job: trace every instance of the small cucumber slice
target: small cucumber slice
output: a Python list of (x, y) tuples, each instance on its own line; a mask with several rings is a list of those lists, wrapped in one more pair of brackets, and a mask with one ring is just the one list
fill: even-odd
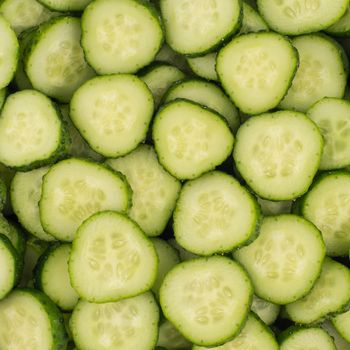
[(216, 59), (217, 53), (213, 52), (214, 53), (210, 53), (203, 56), (195, 57), (189, 57), (188, 56), (187, 61), (190, 67), (195, 74), (200, 77), (209, 80), (217, 81), (219, 80), (215, 67), (216, 63)]
[(267, 325), (272, 325), (276, 320), (279, 314), (280, 310), (280, 306), (267, 301), (260, 298), (255, 295), (254, 294), (253, 301), (253, 302), (251, 306), (251, 310)]

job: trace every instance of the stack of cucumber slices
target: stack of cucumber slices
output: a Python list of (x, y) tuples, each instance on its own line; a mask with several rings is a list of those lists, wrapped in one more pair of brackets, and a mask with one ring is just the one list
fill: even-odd
[(350, 350), (350, 91), (347, 87), (350, 49), (350, 0), (0, 0), (0, 350)]

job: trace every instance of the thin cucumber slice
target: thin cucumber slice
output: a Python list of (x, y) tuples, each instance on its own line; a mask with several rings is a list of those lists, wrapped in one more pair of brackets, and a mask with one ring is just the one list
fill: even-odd
[(235, 104), (242, 112), (249, 114), (258, 114), (269, 110), (276, 107), (280, 102), (289, 88), (297, 68), (298, 62), (298, 56), (297, 52), (288, 39), (278, 34), (270, 32), (263, 32), (259, 33), (251, 33), (239, 36), (235, 38), (218, 53), (216, 65), (216, 69), (221, 82), (224, 88)]
[(213, 53), (209, 53), (203, 56), (195, 57), (189, 57), (187, 58), (187, 62), (194, 73), (198, 76), (205, 79), (209, 80), (218, 81), (219, 79), (215, 68), (216, 64), (216, 58), (217, 54), (218, 53), (214, 52)]
[(0, 119), (0, 161), (7, 166), (23, 170), (30, 170), (36, 167), (52, 163), (65, 156), (68, 142), (67, 133), (56, 108), (50, 99), (40, 92), (33, 90), (25, 90), (13, 94), (8, 97), (1, 112)]
[(165, 104), (176, 99), (186, 99), (208, 107), (213, 110), (216, 111), (225, 118), (232, 131), (236, 132), (239, 126), (240, 122), (239, 114), (237, 109), (227, 96), (224, 93), (216, 84), (196, 79), (191, 79), (177, 82), (168, 90), (164, 100)]
[(70, 116), (73, 122), (81, 134), (93, 150), (101, 154), (106, 157), (116, 157), (124, 155), (132, 151), (146, 136), (149, 124), (153, 115), (154, 107), (153, 96), (145, 83), (138, 76), (123, 74), (100, 77), (96, 77), (88, 81), (75, 91), (70, 104)]
[(170, 350), (189, 350), (192, 348), (192, 344), (182, 336), (172, 324), (168, 320), (164, 320), (164, 322), (160, 324), (157, 345), (163, 349)]
[(109, 350), (149, 350), (154, 348), (157, 341), (158, 331), (159, 311), (155, 300), (151, 293), (146, 293), (135, 297), (113, 303), (95, 304), (82, 300), (79, 301), (72, 314), (70, 321), (70, 327), (75, 344), (81, 350), (94, 350), (98, 349)]
[(325, 29), (339, 20), (344, 14), (349, 4), (349, 0), (287, 0), (283, 1), (257, 0), (258, 9), (260, 13), (272, 30), (288, 35), (298, 35), (306, 33), (316, 32)]
[(338, 169), (350, 165), (350, 144), (349, 140), (350, 132), (350, 102), (341, 99), (331, 98), (324, 98), (315, 104), (308, 110), (307, 114), (318, 126), (323, 136), (325, 143), (319, 169), (324, 170)]
[(345, 341), (336, 330), (330, 321), (328, 320), (321, 324), (321, 327), (326, 330), (328, 334), (330, 334), (334, 341), (337, 350), (350, 350), (350, 343)]
[(331, 26), (326, 29), (325, 31), (329, 34), (333, 36), (336, 36), (345, 37), (350, 35), (350, 7), (349, 5), (344, 15), (335, 23)]
[(222, 345), (213, 348), (213, 347), (208, 348), (194, 345), (192, 350), (203, 350), (207, 349), (218, 350), (245, 350), (249, 349), (270, 350), (279, 350), (278, 344), (273, 334), (265, 324), (260, 320), (252, 313), (250, 313), (244, 326), (240, 333), (232, 340)]
[(145, 1), (135, 0), (96, 0), (87, 7), (82, 16), (82, 44), (86, 58), (91, 66), (100, 74), (125, 73), (133, 73), (152, 62), (160, 48), (163, 41), (163, 33), (159, 17), (150, 4)]
[(0, 35), (1, 39), (0, 50), (0, 89), (5, 88), (11, 81), (14, 76), (17, 67), (19, 56), (19, 44), (15, 33), (8, 23), (0, 13)]
[(315, 323), (320, 321), (325, 317), (337, 313), (342, 313), (348, 307), (350, 300), (350, 270), (343, 265), (329, 258), (326, 258), (323, 264), (321, 275), (310, 292), (304, 297), (293, 303), (286, 305), (286, 311), (291, 320), (297, 323), (306, 324)]
[(280, 310), (280, 306), (262, 299), (254, 295), (253, 300), (251, 307), (251, 309), (265, 324), (269, 326), (273, 324), (276, 320), (279, 314)]
[(350, 343), (350, 310), (346, 312), (341, 314), (334, 317), (332, 320), (333, 325), (337, 331), (346, 341)]
[(80, 19), (72, 17), (59, 17), (43, 24), (37, 29), (24, 53), (24, 67), (30, 81), (34, 88), (41, 91), (47, 95), (57, 99), (62, 102), (69, 102), (74, 91), (83, 83), (95, 75), (94, 71), (90, 68), (85, 60), (83, 51), (80, 44), (81, 34)]
[(189, 341), (202, 346), (214, 346), (222, 343), (233, 337), (239, 332), (245, 321), (248, 313), (253, 291), (250, 280), (244, 270), (235, 262), (225, 257), (216, 256), (208, 258), (200, 258), (180, 263), (167, 274), (160, 289), (160, 303), (165, 316)]
[(180, 70), (176, 67), (171, 65), (158, 62), (160, 63), (154, 63), (151, 67), (147, 68), (139, 77), (146, 83), (148, 87), (152, 92), (155, 104), (155, 108), (158, 107), (165, 93), (172, 84), (184, 78), (185, 78), (185, 74)]
[(343, 49), (333, 40), (325, 35), (315, 34), (311, 34), (294, 38), (292, 41), (293, 46), (298, 50), (300, 63), (291, 86), (286, 95), (280, 104), (281, 109), (305, 111), (315, 103), (324, 97), (333, 97), (342, 98), (344, 94), (347, 80), (347, 64), (344, 60), (345, 55)]
[(263, 218), (258, 238), (253, 243), (234, 252), (234, 256), (247, 270), (252, 280), (255, 290), (256, 295), (268, 301), (278, 304), (286, 304), (297, 300), (304, 296), (310, 291), (320, 274), (325, 254), (325, 247), (320, 233), (315, 226), (304, 219), (295, 215), (288, 214), (276, 216)]
[(243, 0), (243, 16), (242, 25), (240, 29), (239, 34), (244, 34), (254, 32), (264, 31), (268, 31), (270, 29), (269, 28), (264, 20), (260, 15), (253, 7)]
[(186, 55), (199, 56), (211, 51), (215, 50), (216, 47), (221, 46), (223, 41), (235, 33), (240, 28), (242, 17), (242, 12), (241, 1), (237, 0), (179, 0), (175, 1), (169, 0), (160, 0), (160, 7), (165, 27), (167, 44), (175, 51)]
[(122, 212), (127, 212), (129, 207), (131, 194), (129, 185), (121, 175), (102, 165), (91, 161), (72, 158), (60, 162), (51, 167), (49, 171), (43, 179), (42, 192), (41, 198), (39, 202), (39, 209), (41, 222), (45, 231), (58, 239), (65, 241), (72, 241), (76, 231), (83, 221), (95, 213), (104, 210), (116, 210)]
[(40, 221), (39, 208), (38, 204), (41, 196), (42, 179), (49, 169), (47, 166), (26, 172), (17, 172), (14, 177), (11, 183), (11, 202), (13, 210), (21, 224), (26, 230), (39, 239), (46, 241), (52, 241), (56, 239), (44, 231)]
[(173, 212), (181, 187), (181, 183), (164, 170), (159, 163), (153, 147), (143, 144), (126, 156), (115, 159), (111, 159), (107, 160), (107, 164), (115, 170), (120, 172), (125, 175), (132, 189), (132, 205), (128, 214), (131, 219), (135, 220), (145, 233), (149, 236), (158, 236), (163, 232)]
[(317, 349), (328, 350), (336, 350), (334, 342), (332, 338), (326, 331), (321, 328), (303, 328), (294, 326), (289, 328), (280, 335), (281, 340), (280, 343), (280, 350), (313, 350)]
[(37, 0), (41, 3), (52, 10), (65, 12), (68, 11), (81, 11), (85, 9), (85, 7), (93, 0)]
[(264, 199), (258, 197), (257, 200), (261, 208), (263, 215), (267, 216), (272, 215), (287, 214), (291, 213), (293, 201), (272, 201)]
[(196, 254), (209, 256), (215, 253), (219, 253), (228, 252), (237, 247), (247, 243), (250, 240), (255, 238), (256, 231), (260, 216), (260, 211), (257, 203), (254, 197), (233, 177), (224, 173), (214, 171), (206, 174), (196, 179), (187, 182), (182, 189), (176, 206), (173, 218), (174, 221), (173, 226), (175, 238), (179, 245), (187, 250)]
[(160, 162), (168, 172), (180, 180), (196, 178), (203, 173), (212, 169), (223, 162), (232, 151), (234, 141), (234, 137), (224, 119), (219, 115), (194, 103), (184, 100), (176, 100), (164, 106), (157, 114), (154, 120), (152, 134), (156, 151)]
[(343, 256), (348, 255), (350, 244), (350, 228), (349, 221), (350, 199), (350, 174), (347, 172), (333, 172), (323, 176), (315, 182), (312, 188), (304, 197), (300, 205), (301, 213), (304, 217), (315, 224), (321, 232), (326, 245), (327, 255), (332, 256)]
[(158, 264), (158, 259), (156, 251), (152, 243), (135, 223), (125, 215), (111, 211), (104, 211), (91, 216), (78, 229), (74, 240), (69, 262), (69, 272), (72, 285), (81, 297), (87, 301), (100, 303), (116, 301), (134, 296), (147, 291), (153, 286), (157, 276)]
[(71, 244), (54, 244), (47, 249), (39, 259), (35, 268), (34, 284), (36, 288), (43, 291), (57, 306), (66, 311), (72, 310), (78, 301), (79, 296), (76, 291), (72, 288), (68, 271), (68, 263), (71, 251)]
[(0, 301), (0, 346), (2, 350), (18, 350), (22, 349), (31, 350), (61, 350), (66, 348), (67, 342), (67, 335), (64, 327), (62, 314), (59, 311), (54, 303), (43, 293), (32, 289), (27, 288), (25, 289), (19, 289), (14, 291), (4, 299)]

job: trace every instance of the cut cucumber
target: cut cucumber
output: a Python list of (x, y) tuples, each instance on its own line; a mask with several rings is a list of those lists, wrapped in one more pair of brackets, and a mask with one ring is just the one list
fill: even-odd
[(346, 341), (350, 343), (350, 311), (346, 312), (336, 316), (332, 319), (332, 322), (335, 328), (338, 332)]
[(212, 169), (223, 162), (231, 152), (233, 147), (234, 138), (225, 120), (219, 115), (194, 103), (184, 100), (176, 100), (166, 105), (159, 111), (154, 120), (152, 133), (156, 151), (160, 162), (164, 167), (168, 171), (174, 176), (182, 180), (195, 178), (203, 173)]
[(250, 5), (245, 1), (243, 0), (243, 15), (242, 26), (241, 26), (239, 34), (244, 34), (254, 32), (264, 31), (268, 31), (270, 29), (269, 28), (264, 20), (256, 10)]
[(182, 336), (172, 324), (168, 320), (164, 320), (159, 327), (159, 333), (158, 338), (157, 345), (163, 349), (170, 350), (188, 350), (192, 349), (192, 344)]
[(121, 175), (106, 167), (94, 162), (86, 160), (72, 158), (60, 162), (54, 165), (45, 176), (43, 181), (41, 198), (39, 204), (40, 218), (44, 230), (56, 238), (65, 241), (72, 241), (75, 235), (77, 229), (83, 221), (95, 213), (104, 210), (115, 210), (123, 212), (127, 212), (130, 204), (131, 191), (129, 186), (125, 180)]
[(247, 270), (252, 280), (257, 295), (266, 300), (278, 304), (286, 304), (297, 300), (304, 296), (310, 291), (320, 274), (325, 254), (325, 247), (320, 233), (315, 226), (304, 219), (295, 215), (285, 214), (286, 215), (273, 216), (264, 218), (260, 227), (259, 236), (253, 243), (234, 252), (234, 256)]
[(251, 309), (265, 324), (269, 326), (273, 324), (276, 320), (279, 314), (280, 310), (280, 306), (264, 300), (254, 295), (253, 300), (251, 307)]
[(214, 53), (210, 53), (203, 56), (195, 57), (188, 57), (187, 60), (188, 63), (193, 72), (200, 77), (205, 79), (210, 80), (218, 81), (219, 79), (215, 68), (216, 64), (216, 60), (217, 52), (212, 52)]
[(37, 0), (40, 2), (45, 6), (53, 10), (65, 12), (66, 11), (81, 11), (85, 9), (85, 7), (93, 0)]
[(236, 136), (236, 143), (233, 154), (237, 169), (250, 187), (262, 198), (273, 200), (288, 200), (297, 198), (307, 191), (318, 169), (323, 149), (323, 140), (319, 130), (316, 125), (302, 113), (287, 111), (280, 111), (273, 113), (266, 113), (248, 120), (240, 127)]
[(189, 340), (198, 345), (205, 346), (213, 346), (221, 344), (235, 336), (240, 330), (246, 320), (251, 302), (253, 290), (249, 278), (240, 265), (225, 257), (214, 256), (209, 258), (201, 258), (187, 261), (179, 264), (166, 275), (160, 290), (160, 303), (165, 317)]
[(350, 7), (349, 5), (344, 15), (335, 23), (331, 26), (326, 29), (325, 31), (329, 34), (333, 36), (336, 36), (345, 37), (350, 35)]
[(224, 88), (239, 109), (243, 112), (249, 114), (258, 114), (270, 110), (278, 105), (286, 93), (291, 83), (296, 71), (298, 63), (298, 56), (297, 52), (289, 40), (281, 35), (270, 32), (261, 32), (242, 35), (235, 38), (218, 53), (216, 65), (216, 69), (220, 80)]
[(146, 136), (147, 130), (153, 114), (154, 108), (153, 96), (145, 83), (139, 78), (133, 75), (120, 74), (94, 78), (88, 81), (75, 91), (70, 104), (70, 116), (73, 122), (81, 134), (89, 144), (92, 149), (106, 157), (117, 157), (131, 152)]
[(335, 329), (330, 321), (325, 321), (325, 322), (321, 324), (321, 327), (326, 330), (329, 335), (333, 338), (337, 350), (350, 350), (350, 343), (345, 341), (339, 334)]

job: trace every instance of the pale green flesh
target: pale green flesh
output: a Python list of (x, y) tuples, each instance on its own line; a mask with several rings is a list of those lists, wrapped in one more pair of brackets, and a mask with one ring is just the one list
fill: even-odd
[(320, 170), (338, 169), (350, 165), (350, 102), (344, 100), (333, 98), (324, 98), (310, 108), (307, 113), (310, 119), (314, 121), (318, 126), (324, 138), (325, 142), (320, 165)]
[(340, 49), (330, 38), (326, 38), (319, 35), (310, 34), (294, 38), (292, 42), (296, 49), (298, 50), (300, 63), (290, 89), (280, 104), (281, 109), (291, 109), (301, 111), (305, 111), (322, 98), (325, 97), (331, 97), (342, 98), (344, 94), (347, 77)]
[(146, 350), (153, 349), (157, 341), (157, 337), (159, 314), (158, 307), (151, 293), (146, 293), (136, 297), (117, 302), (100, 304), (95, 304), (81, 300), (77, 305), (70, 320), (70, 328), (75, 342), (80, 349), (89, 350), (103, 349), (104, 350)]
[(150, 236), (156, 236), (162, 233), (175, 207), (176, 201), (181, 187), (180, 182), (165, 171), (158, 162), (156, 154), (153, 148), (147, 145), (140, 145), (137, 149), (125, 156), (120, 158), (107, 160), (107, 164), (117, 171), (119, 171), (125, 175), (132, 189), (132, 205), (129, 212), (129, 216), (138, 223), (145, 233)]
[(239, 334), (232, 340), (222, 345), (212, 348), (203, 347), (194, 345), (193, 350), (203, 350), (207, 349), (220, 350), (278, 350), (279, 348), (278, 344), (276, 340), (268, 328), (260, 321), (254, 315), (250, 314), (247, 319), (245, 325)]
[[(15, 283), (16, 269), (16, 258), (13, 253), (4, 242), (2, 237), (0, 237), (0, 299), (4, 297), (13, 288)], [(0, 330), (0, 339), (1, 337), (1, 328)], [(0, 321), (0, 328), (1, 326), (1, 319)], [(0, 346), (1, 344), (1, 338), (0, 340)]]
[(258, 238), (248, 246), (240, 249), (234, 253), (234, 257), (246, 268), (251, 278), (255, 288), (255, 292), (259, 297), (277, 304), (285, 304), (296, 300), (308, 293), (312, 287), (319, 275), (325, 254), (325, 248), (320, 233), (315, 227), (305, 220), (295, 215), (285, 215), (266, 217), (261, 224)]
[(39, 0), (41, 3), (50, 8), (59, 11), (81, 11), (85, 9), (85, 7), (93, 0)]
[(258, 196), (257, 200), (261, 208), (262, 213), (267, 216), (270, 215), (287, 214), (291, 213), (291, 212), (293, 201), (274, 201), (263, 199), (259, 197)]
[(332, 319), (332, 322), (335, 328), (338, 332), (344, 339), (350, 343), (350, 311), (348, 311), (344, 313), (337, 316)]
[(350, 7), (349, 5), (344, 15), (335, 23), (331, 26), (326, 29), (326, 32), (332, 35), (338, 35), (342, 36), (343, 35), (347, 35), (350, 31)]
[(217, 81), (219, 80), (215, 69), (216, 59), (217, 55), (215, 51), (214, 53), (210, 53), (203, 56), (191, 58), (187, 58), (187, 61), (193, 72), (200, 77), (204, 78), (205, 79)]
[(280, 306), (264, 300), (254, 295), (253, 300), (251, 307), (251, 309), (254, 313), (258, 315), (261, 320), (267, 325), (270, 325), (274, 323), (278, 316), (280, 311)]
[(226, 339), (233, 337), (240, 329), (247, 315), (252, 295), (252, 287), (246, 274), (239, 265), (227, 258), (221, 257), (211, 257), (206, 259), (202, 258), (180, 263), (166, 275), (160, 290), (160, 303), (165, 316), (186, 338), (194, 343), (204, 346), (213, 346), (219, 343), (223, 343)]
[(270, 30), (269, 29), (267, 25), (263, 19), (255, 9), (247, 3), (243, 2), (243, 16), (242, 25), (240, 30), (240, 34), (244, 34), (252, 32), (266, 31)]
[(81, 297), (92, 302), (105, 302), (116, 301), (142, 293), (150, 289), (155, 282), (158, 266), (158, 258), (154, 247), (136, 224), (125, 216), (116, 212), (108, 211), (94, 214), (80, 226), (74, 239), (72, 251), (69, 262), (69, 271), (72, 285)]
[(306, 324), (317, 322), (330, 313), (341, 312), (342, 308), (350, 302), (350, 271), (344, 266), (328, 258), (326, 258), (323, 265), (321, 274), (310, 293), (301, 299), (293, 303), (286, 305), (286, 311), (291, 320), (297, 323)]
[(345, 341), (339, 334), (335, 329), (330, 321), (325, 321), (325, 322), (321, 324), (321, 327), (327, 331), (327, 333), (331, 335), (334, 341), (337, 350), (350, 350), (350, 343)]
[(333, 173), (320, 181), (306, 196), (302, 206), (302, 215), (317, 226), (321, 232), (326, 245), (328, 255), (333, 256), (342, 256), (348, 254), (350, 246), (350, 221), (349, 217), (350, 209), (350, 176), (345, 173)]
[(158, 338), (157, 345), (158, 346), (163, 347), (168, 350), (178, 350), (191, 349), (191, 343), (183, 337), (171, 323), (167, 320), (166, 320), (160, 325), (159, 330)]
[(244, 188), (232, 177), (223, 173), (213, 171), (186, 183), (181, 192), (174, 214), (174, 223), (173, 225), (175, 237), (178, 243), (187, 250), (196, 254), (203, 255), (210, 255), (217, 253), (229, 251), (236, 247), (245, 243), (254, 234), (259, 216), (257, 205), (253, 198), (245, 188)]

